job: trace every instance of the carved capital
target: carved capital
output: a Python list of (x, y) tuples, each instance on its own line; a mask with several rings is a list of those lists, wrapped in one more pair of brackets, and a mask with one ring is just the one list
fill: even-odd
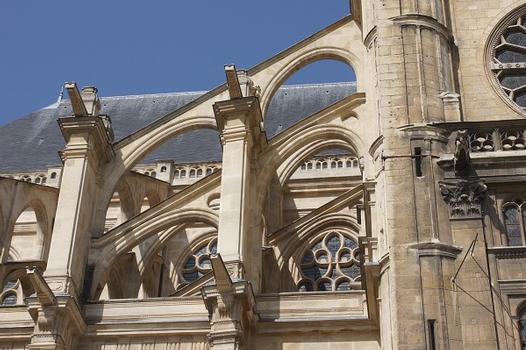
[(482, 216), (482, 203), (484, 195), (488, 187), (481, 181), (473, 181), (461, 180), (459, 181), (443, 181), (439, 182), (440, 190), (444, 200), (449, 206), (450, 219), (481, 218)]
[(46, 349), (72, 349), (76, 347), (79, 337), (84, 333), (86, 326), (82, 318), (78, 304), (71, 297), (58, 297), (55, 304), (50, 305), (41, 303), (40, 297), (31, 297), (26, 299), (28, 306), (28, 311), (35, 321), (35, 325), (30, 344), (28, 344), (27, 349), (33, 349), (37, 350)]
[(205, 285), (201, 291), (204, 302), (209, 314), (210, 326), (210, 331), (208, 338), (210, 348), (218, 347), (219, 348), (227, 347), (230, 349), (241, 349), (247, 347), (245, 334), (250, 327), (255, 315), (255, 298), (251, 286), (247, 280), (239, 280), (236, 276), (236, 271), (241, 271), (243, 265), (234, 263), (225, 264), (219, 254), (211, 257), (213, 273), (214, 274), (215, 284)]

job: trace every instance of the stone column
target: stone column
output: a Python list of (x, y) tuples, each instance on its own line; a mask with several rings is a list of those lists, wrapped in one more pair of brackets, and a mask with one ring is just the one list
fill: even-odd
[(68, 295), (76, 299), (80, 296), (83, 285), (83, 279), (89, 247), (90, 235), (88, 229), (94, 204), (95, 195), (98, 184), (97, 179), (101, 166), (109, 160), (113, 154), (111, 143), (112, 139), (112, 133), (108, 118), (98, 114), (100, 103), (97, 97), (95, 88), (84, 89), (81, 95), (72, 83), (67, 86), (75, 116), (60, 118), (58, 122), (66, 142), (66, 146), (61, 155), (64, 162), (56, 215), (50, 248), (48, 264), (44, 276), (50, 287), (56, 295)]
[(258, 151), (266, 141), (266, 137), (261, 127), (262, 123), (259, 101), (256, 97), (241, 97), (215, 103), (214, 109), (223, 147), (223, 154), (221, 192), (221, 202), (218, 233), (218, 251), (222, 256), (233, 278), (250, 280), (255, 290), (259, 290), (259, 280), (261, 261), (261, 233), (259, 229), (259, 222), (255, 215), (254, 201), (255, 161)]
[(449, 208), (454, 243), (463, 249), (462, 257), (457, 258), (455, 266), (455, 274), (451, 281), (454, 292), (454, 301), (455, 309), (450, 311), (455, 323), (456, 337), (451, 339), (451, 343), (462, 349), (497, 349), (498, 338), (496, 329), (495, 310), (493, 304), (493, 298), (488, 268), (482, 205), (486, 187), (482, 182), (475, 180), (451, 180), (440, 184), (442, 195)]
[[(442, 225), (437, 180), (443, 179), (442, 170), (436, 166), (436, 157), (443, 155), (445, 142), (440, 129), (427, 124), (449, 120), (459, 120), (459, 109), (451, 105), (459, 101), (453, 98), (456, 88), (453, 64), (454, 46), (449, 21), (448, 6), (441, 0), (375, 0), (368, 2), (362, 2), (365, 15), (364, 24), (368, 31), (364, 36), (371, 59), (376, 65), (377, 84), (376, 88), (378, 121), (383, 141), (382, 150), (378, 157), (382, 161), (377, 177), (377, 200), (384, 205), (385, 225), (383, 232), (389, 252), (388, 287), (381, 285), (383, 306), (388, 303), (391, 320), (390, 325), (382, 328), (391, 332), (381, 335), (383, 339), (389, 338), (393, 349), (429, 349), (430, 336), (427, 325), (434, 320), (442, 331), (446, 328), (442, 297), (444, 274), (437, 266), (450, 266), (457, 250), (452, 245), (449, 224)], [(447, 332), (437, 333), (437, 349), (447, 349)], [(427, 255), (431, 249), (437, 256)], [(389, 292), (389, 301), (386, 297), (386, 287)], [(444, 105), (445, 97), (448, 105)]]

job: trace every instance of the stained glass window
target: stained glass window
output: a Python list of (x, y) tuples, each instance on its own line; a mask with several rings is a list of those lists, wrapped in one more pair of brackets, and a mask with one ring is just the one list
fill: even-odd
[(520, 246), (524, 245), (524, 225), (526, 217), (526, 207), (519, 200), (514, 202), (509, 202), (504, 204), (503, 209), (503, 217), (507, 240), (507, 244), (510, 246)]
[(190, 254), (183, 265), (182, 270), (182, 276), (184, 280), (184, 284), (191, 283), (198, 279), (211, 270), (212, 266), (211, 264), (210, 255), (213, 255), (217, 253), (217, 239), (213, 238), (202, 244), (191, 254)]
[(493, 54), (491, 68), (505, 94), (521, 108), (526, 110), (526, 15), (522, 15), (512, 19), (511, 21), (500, 34), (493, 48)]
[(305, 251), (302, 258), (300, 267), (301, 277), (297, 284), (299, 292), (318, 291), (342, 291), (352, 289), (352, 284), (360, 281), (360, 254), (357, 242), (352, 238), (347, 236), (340, 232), (333, 231), (326, 234)]

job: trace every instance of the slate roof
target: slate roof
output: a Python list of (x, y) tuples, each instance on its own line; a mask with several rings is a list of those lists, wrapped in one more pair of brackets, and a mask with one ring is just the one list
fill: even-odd
[[(36, 111), (0, 127), (0, 172), (20, 172), (42, 170), (54, 165), (62, 165), (57, 152), (64, 148), (64, 140), (57, 125), (56, 118), (72, 114), (69, 100), (64, 100), (58, 105), (53, 105)], [(265, 120), (265, 128), (269, 139), (304, 118), (354, 93), (357, 89), (354, 82), (282, 86), (276, 93), (269, 107)], [(179, 108), (205, 93), (203, 92), (177, 92), (171, 93), (106, 97), (101, 97), (102, 113), (110, 116), (117, 141), (157, 119)], [(150, 163), (157, 159), (173, 159), (178, 163), (192, 162), (221, 161), (221, 148), (217, 132), (212, 130), (202, 129), (184, 134), (158, 148), (141, 161), (141, 163)]]

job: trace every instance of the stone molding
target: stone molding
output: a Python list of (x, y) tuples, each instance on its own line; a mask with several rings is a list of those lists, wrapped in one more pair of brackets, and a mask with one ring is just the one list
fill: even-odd
[(445, 243), (438, 241), (428, 241), (424, 242), (415, 243), (409, 247), (416, 250), (419, 257), (428, 256), (439, 256), (448, 258), (452, 259), (456, 259), (458, 255), (462, 252), (462, 248), (454, 245)]
[(501, 259), (517, 259), (526, 258), (526, 246), (508, 246), (506, 247), (498, 247), (488, 248), (488, 253), (491, 254), (495, 255), (496, 258)]

